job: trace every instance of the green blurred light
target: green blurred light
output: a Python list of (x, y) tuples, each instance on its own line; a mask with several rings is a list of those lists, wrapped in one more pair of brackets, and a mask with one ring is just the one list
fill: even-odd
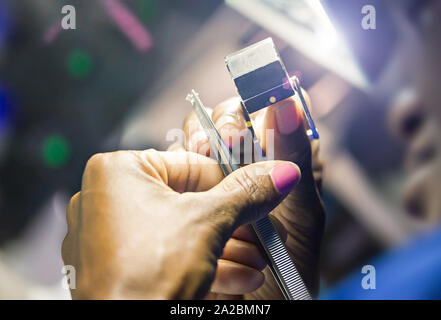
[(158, 11), (159, 4), (157, 0), (138, 0), (137, 6), (138, 12), (142, 20), (146, 21), (150, 21), (156, 18)]
[(44, 140), (42, 146), (42, 155), (44, 163), (49, 167), (54, 169), (59, 168), (65, 165), (69, 159), (70, 155), (70, 148), (68, 142), (62, 137), (58, 135), (51, 135)]
[(92, 57), (86, 52), (82, 50), (75, 50), (70, 54), (68, 58), (67, 65), (69, 73), (72, 77), (77, 79), (81, 79), (89, 75), (93, 67)]

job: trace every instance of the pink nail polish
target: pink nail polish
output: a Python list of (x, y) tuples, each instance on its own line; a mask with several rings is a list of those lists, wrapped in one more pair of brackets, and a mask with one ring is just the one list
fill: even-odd
[(296, 165), (289, 163), (285, 163), (279, 165), (275, 167), (270, 171), (270, 175), (273, 181), (275, 187), (277, 191), (280, 195), (284, 195), (291, 191), (292, 188), (300, 182), (301, 174), (299, 169)]
[(275, 112), (276, 119), (278, 130), (281, 134), (287, 135), (292, 133), (299, 127), (301, 119), (297, 111), (294, 101), (290, 99), (286, 99), (278, 104), (276, 107), (277, 108)]

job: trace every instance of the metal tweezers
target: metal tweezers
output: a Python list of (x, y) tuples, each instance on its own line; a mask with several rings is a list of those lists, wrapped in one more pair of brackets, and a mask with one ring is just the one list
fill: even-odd
[[(261, 251), (268, 263), (268, 265), (282, 293), (287, 300), (310, 300), (311, 297), (287, 250), (279, 235), (273, 225), (269, 217), (267, 216), (249, 225), (250, 229), (254, 235)], [(212, 150), (215, 154), (218, 162), (225, 176), (240, 168), (239, 164), (234, 159), (228, 147), (226, 146), (201, 101), (197, 92), (193, 89), (188, 95), (186, 99), (191, 103), (198, 118), (208, 138)], [(252, 124), (247, 111), (242, 104), (247, 125), (253, 136), (253, 142), (254, 146), (259, 148), (258, 152), (262, 155), (260, 159), (264, 159), (260, 146), (252, 128)]]

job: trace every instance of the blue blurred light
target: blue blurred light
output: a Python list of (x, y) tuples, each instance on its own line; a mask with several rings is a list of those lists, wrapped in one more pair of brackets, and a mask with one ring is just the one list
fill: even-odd
[(361, 273), (361, 269), (355, 272), (343, 281), (320, 296), (321, 299), (340, 300), (402, 299), (406, 300), (410, 299), (414, 300), (425, 299), (441, 299), (441, 228), (429, 233), (423, 235), (406, 244), (387, 253), (369, 264), (374, 266), (376, 270), (376, 289), (370, 290), (363, 289), (361, 284), (362, 278), (366, 275)]
[(2, 136), (9, 127), (10, 127), (12, 118), (12, 107), (10, 97), (5, 89), (0, 85), (0, 136)]
[(8, 8), (5, 2), (6, 1), (1, 0), (0, 3), (0, 48), (4, 45), (7, 39), (9, 33), (10, 25), (10, 17)]

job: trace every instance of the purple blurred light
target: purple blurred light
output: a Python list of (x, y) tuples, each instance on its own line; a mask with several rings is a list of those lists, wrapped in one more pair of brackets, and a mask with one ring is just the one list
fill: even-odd
[(122, 3), (118, 0), (105, 0), (101, 2), (102, 4), (111, 18), (113, 19), (115, 23), (127, 37), (137, 49), (144, 52), (149, 50), (153, 45), (153, 41), (151, 36), (147, 29), (143, 26), (139, 20), (133, 15), (127, 6)]
[(51, 26), (45, 33), (43, 39), (44, 43), (49, 44), (53, 42), (57, 37), (62, 30), (62, 27), (60, 22), (57, 22), (57, 23)]

